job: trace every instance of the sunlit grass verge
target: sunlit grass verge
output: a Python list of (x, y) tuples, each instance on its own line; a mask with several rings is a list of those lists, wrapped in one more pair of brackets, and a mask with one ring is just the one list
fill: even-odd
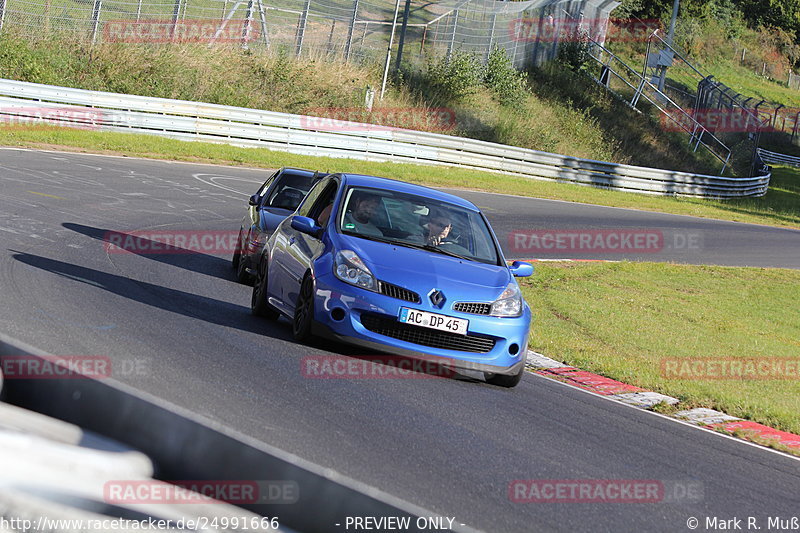
[(539, 263), (533, 276), (521, 280), (522, 289), (533, 312), (531, 349), (574, 366), (681, 399), (680, 408), (708, 407), (786, 431), (800, 433), (800, 379), (674, 379), (661, 365), (666, 360), (693, 361), (698, 359), (763, 358), (773, 360), (782, 357), (800, 359), (800, 272), (782, 269), (740, 268), (623, 262), (619, 263)]
[(153, 136), (44, 126), (6, 126), (0, 126), (0, 145), (113, 154), (150, 158), (270, 168), (295, 166), (334, 172), (347, 172), (379, 175), (432, 186), (463, 188), (609, 206), (640, 209), (669, 213), (779, 226), (800, 227), (800, 171), (793, 169), (776, 170), (770, 192), (763, 198), (726, 201), (713, 201), (698, 199), (657, 197), (554, 182), (519, 178), (486, 172), (410, 164), (380, 163), (346, 159), (305, 156), (254, 148), (241, 148), (222, 144), (180, 141)]

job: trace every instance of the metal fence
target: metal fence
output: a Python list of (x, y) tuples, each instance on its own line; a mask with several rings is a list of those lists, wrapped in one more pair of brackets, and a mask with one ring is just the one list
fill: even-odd
[(774, 152), (759, 148), (758, 153), (762, 160), (767, 163), (780, 165), (791, 166), (798, 168), (800, 168), (800, 157)]
[(440, 2), (405, 0), (0, 0), (0, 30), (10, 29), (34, 35), (51, 32), (61, 32), (85, 35), (94, 42), (132, 42), (165, 43), (181, 41), (233, 44), (281, 50), (291, 54), (319, 54), (347, 59), (383, 59), (388, 53), (390, 41), (395, 47), (404, 46), (409, 61), (427, 52), (446, 54), (458, 49), (485, 55), (494, 46), (505, 48), (517, 67), (525, 67), (555, 57), (563, 32), (553, 30), (563, 26), (568, 17), (603, 23), (618, 2), (607, 0), (533, 0), (522, 2), (501, 2), (489, 0), (447, 0)]
[(0, 119), (7, 122), (54, 123), (79, 127), (150, 134), (186, 140), (199, 140), (270, 149), (308, 155), (449, 166), (493, 172), (535, 179), (547, 179), (650, 194), (727, 198), (763, 196), (767, 191), (771, 175), (768, 167), (762, 166), (756, 176), (745, 178), (702, 175), (590, 160), (447, 135), (311, 117), (235, 107), (67, 88), (0, 79)]

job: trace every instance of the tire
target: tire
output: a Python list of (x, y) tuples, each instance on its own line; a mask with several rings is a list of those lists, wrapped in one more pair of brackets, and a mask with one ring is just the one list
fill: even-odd
[(239, 265), (241, 261), (241, 254), (242, 234), (242, 230), (240, 229), (238, 236), (235, 250), (231, 261), (233, 269), (238, 271)]
[(256, 316), (262, 317), (271, 320), (277, 320), (281, 314), (277, 310), (268, 303), (267, 298), (268, 277), (267, 272), (267, 261), (265, 257), (259, 263), (258, 272), (253, 285), (253, 290), (251, 300), (251, 313)]
[(486, 382), (492, 385), (509, 388), (513, 388), (520, 382), (525, 371), (525, 367), (523, 364), (517, 374), (510, 375), (496, 374), (484, 373)]
[(250, 285), (254, 284), (254, 277), (246, 271), (247, 262), (246, 258), (242, 256), (242, 231), (240, 230), (237, 242), (237, 246), (232, 259), (232, 264), (236, 274), (236, 278), (239, 283)]
[(306, 274), (301, 285), (295, 308), (295, 313), (293, 319), (293, 335), (296, 340), (300, 342), (308, 342), (313, 338), (312, 329), (314, 310), (313, 280), (310, 274)]
[(236, 277), (238, 282), (243, 284), (250, 285), (254, 284), (254, 277), (246, 271), (246, 267), (247, 261), (241, 256), (237, 267), (236, 268)]

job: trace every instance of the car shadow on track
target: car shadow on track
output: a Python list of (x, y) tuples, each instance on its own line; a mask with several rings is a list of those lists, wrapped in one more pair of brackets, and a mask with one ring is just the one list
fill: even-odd
[[(70, 280), (86, 284), (134, 301), (160, 309), (214, 324), (257, 334), (274, 339), (295, 343), (289, 324), (284, 321), (270, 322), (251, 315), (249, 307), (238, 305), (208, 297), (139, 280), (32, 254), (12, 250), (14, 259), (24, 264), (61, 276)], [(435, 364), (423, 364), (406, 357), (383, 353), (340, 342), (316, 338), (308, 344), (312, 350), (327, 353), (322, 357), (338, 357), (343, 361), (361, 360), (369, 365), (371, 377), (388, 376), (401, 376), (436, 377), (470, 381), (475, 381), (475, 377)], [(335, 361), (322, 360), (329, 363), (339, 364)]]
[[(190, 271), (216, 277), (227, 280), (236, 281), (229, 257), (207, 254), (158, 242), (136, 234), (108, 230), (75, 223), (62, 223), (62, 227), (103, 242), (107, 246), (112, 244), (109, 237), (113, 235), (122, 236), (131, 235), (135, 237), (138, 246), (118, 252), (134, 254), (161, 263), (181, 268)], [(170, 232), (164, 230), (165, 234)]]
[(116, 295), (153, 307), (222, 326), (263, 335), (282, 340), (292, 340), (291, 331), (282, 324), (273, 324), (251, 315), (249, 307), (233, 304), (228, 302), (154, 284), (69, 263), (32, 254), (12, 250), (13, 258), (21, 263), (82, 283), (104, 290)]

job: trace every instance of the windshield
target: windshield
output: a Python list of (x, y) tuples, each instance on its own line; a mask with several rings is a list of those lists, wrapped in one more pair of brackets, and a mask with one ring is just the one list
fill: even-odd
[(479, 213), (453, 204), (421, 196), (369, 188), (352, 187), (346, 192), (344, 204), (339, 217), (339, 230), (343, 233), (404, 246), (419, 248), (433, 252), (491, 264), (500, 264), (498, 253), (487, 224)]
[(264, 205), (266, 207), (280, 208), (294, 211), (299, 205), (311, 188), (322, 176), (318, 174), (306, 175), (290, 172), (284, 172), (278, 179), (277, 183)]

